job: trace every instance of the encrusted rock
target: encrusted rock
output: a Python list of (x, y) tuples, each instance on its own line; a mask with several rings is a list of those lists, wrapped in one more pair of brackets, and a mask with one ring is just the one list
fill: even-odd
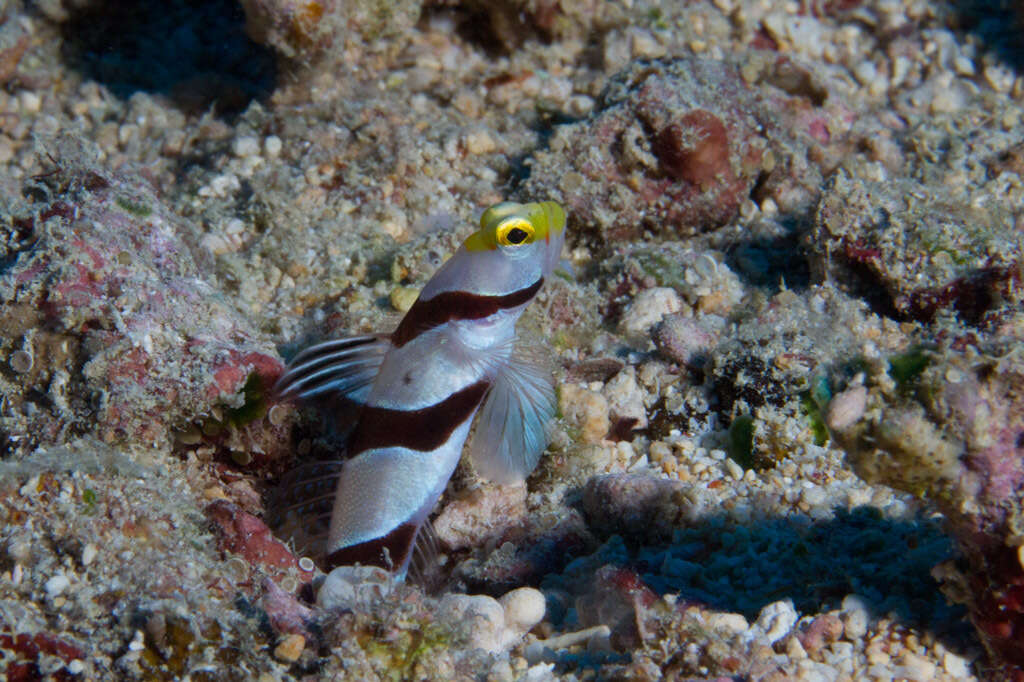
[[(598, 111), (585, 121), (567, 126), (556, 132), (548, 151), (535, 155), (534, 171), (522, 190), (527, 197), (558, 190), (574, 223), (594, 229), (606, 239), (639, 237), (645, 230), (668, 236), (684, 236), (713, 229), (732, 221), (762, 175), (765, 195), (789, 210), (806, 205), (814, 199), (823, 174), (807, 160), (807, 149), (831, 141), (825, 127), (839, 105), (807, 107), (806, 89), (786, 90), (791, 80), (778, 74), (787, 67), (769, 61), (755, 77), (754, 87), (747, 83), (736, 66), (724, 60), (685, 57), (631, 63), (612, 79), (603, 92)], [(815, 105), (825, 105), (825, 99), (813, 98)]]
[(658, 323), (667, 315), (678, 312), (682, 307), (683, 303), (678, 294), (673, 289), (666, 287), (657, 287), (641, 291), (635, 298), (623, 314), (620, 323), (621, 329), (628, 334), (645, 334), (653, 325)]
[(608, 432), (611, 425), (609, 414), (609, 407), (607, 399), (600, 393), (576, 384), (563, 384), (559, 390), (559, 409), (568, 422), (577, 426), (580, 430), (580, 439), (586, 443), (599, 443)]

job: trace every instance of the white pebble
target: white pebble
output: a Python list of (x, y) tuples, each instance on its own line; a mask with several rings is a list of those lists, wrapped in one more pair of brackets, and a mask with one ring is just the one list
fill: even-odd
[(665, 315), (677, 312), (682, 308), (682, 300), (674, 289), (667, 287), (654, 287), (640, 292), (623, 314), (620, 325), (624, 332), (632, 334), (645, 334), (655, 324), (659, 322)]
[(586, 95), (581, 95), (577, 94), (570, 97), (568, 101), (568, 112), (574, 116), (581, 117), (585, 116), (591, 113), (595, 105), (594, 99)]
[(825, 503), (827, 498), (826, 492), (823, 487), (816, 485), (812, 485), (804, 489), (802, 493), (802, 500), (811, 507), (816, 507)]
[(842, 612), (840, 617), (844, 624), (844, 635), (847, 640), (856, 641), (866, 635), (869, 621), (869, 615), (864, 601), (858, 595), (848, 595), (843, 601), (841, 605)]
[(519, 633), (526, 633), (543, 619), (546, 607), (544, 595), (538, 590), (530, 587), (523, 587), (508, 592), (499, 599), (499, 603), (503, 606), (505, 614), (505, 622), (508, 628)]
[(264, 151), (267, 157), (272, 158), (277, 158), (280, 154), (282, 150), (282, 141), (277, 135), (271, 135), (264, 139)]
[(142, 651), (145, 648), (144, 635), (141, 630), (136, 630), (131, 641), (129, 642), (128, 647), (129, 651), (136, 652)]
[(20, 104), (23, 112), (28, 114), (37, 113), (41, 110), (42, 102), (40, 95), (27, 90), (20, 93)]
[(486, 595), (470, 595), (450, 593), (443, 597), (438, 607), (439, 617), (449, 622), (461, 622), (466, 626), (470, 647), (477, 648), (493, 653), (505, 651), (518, 636), (508, 632), (505, 623), (504, 609), (498, 601)]
[(996, 92), (1003, 93), (1009, 92), (1013, 85), (1015, 76), (1013, 70), (1005, 66), (998, 64), (991, 64), (986, 66), (983, 72), (984, 79)]
[(475, 155), (491, 153), (497, 148), (495, 141), (486, 131), (481, 130), (471, 132), (466, 135), (464, 142), (466, 148), (468, 152)]
[(786, 636), (792, 629), (799, 618), (792, 601), (788, 599), (768, 604), (762, 608), (757, 617), (756, 626), (763, 630), (768, 641), (772, 644)]
[(636, 380), (636, 370), (632, 367), (626, 367), (613, 377), (605, 386), (602, 392), (607, 400), (610, 412), (615, 419), (627, 419), (634, 420), (633, 428), (640, 429), (645, 428), (648, 424), (643, 392)]
[(946, 651), (943, 657), (943, 667), (947, 674), (955, 678), (966, 678), (970, 675), (967, 661), (962, 657), (952, 652)]
[(236, 156), (242, 158), (256, 156), (260, 153), (260, 143), (258, 138), (254, 136), (243, 136), (233, 140), (232, 147), (232, 151)]
[(394, 583), (388, 571), (372, 566), (339, 566), (329, 573), (321, 585), (316, 597), (318, 605), (325, 610), (334, 610), (353, 609), (367, 606), (390, 592)]
[(917, 682), (924, 682), (934, 679), (937, 667), (934, 663), (923, 657), (907, 651), (902, 657), (903, 669), (903, 675), (910, 680)]
[(70, 580), (63, 574), (57, 574), (48, 579), (44, 585), (44, 590), (51, 599), (60, 595), (70, 586)]
[(745, 617), (741, 614), (735, 613), (712, 613), (707, 618), (707, 623), (710, 628), (715, 629), (722, 629), (737, 634), (746, 632), (749, 628), (749, 624)]
[(94, 560), (98, 553), (97, 547), (94, 544), (90, 543), (83, 548), (81, 559), (82, 566), (88, 566)]
[(864, 386), (854, 386), (836, 395), (829, 403), (825, 420), (829, 428), (838, 431), (842, 431), (854, 425), (865, 413), (868, 391)]

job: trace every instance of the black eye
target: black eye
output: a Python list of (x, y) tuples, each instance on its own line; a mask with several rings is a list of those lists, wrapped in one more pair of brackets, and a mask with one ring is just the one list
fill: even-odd
[(507, 233), (505, 237), (508, 242), (512, 244), (520, 244), (529, 237), (528, 232), (518, 228), (513, 228)]

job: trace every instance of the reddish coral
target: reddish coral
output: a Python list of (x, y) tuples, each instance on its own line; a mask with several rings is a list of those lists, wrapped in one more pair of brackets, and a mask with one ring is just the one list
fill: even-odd
[(701, 187), (717, 181), (727, 182), (736, 179), (729, 165), (729, 140), (726, 128), (720, 119), (706, 110), (696, 109), (682, 115), (679, 120), (663, 128), (656, 138), (654, 146), (654, 153), (672, 176), (679, 180)]
[(262, 582), (264, 593), (261, 604), (268, 617), (271, 626), (275, 632), (289, 634), (299, 634), (309, 639), (313, 638), (309, 626), (313, 619), (313, 613), (311, 609), (303, 605), (293, 596), (281, 588), (272, 580), (268, 578)]
[(929, 323), (941, 309), (953, 308), (966, 323), (978, 325), (985, 314), (994, 307), (999, 300), (1010, 295), (1013, 287), (1019, 287), (1021, 283), (1020, 268), (1016, 266), (996, 266), (976, 270), (938, 287), (928, 287), (916, 289), (896, 300), (895, 307), (909, 318)]
[[(299, 570), (298, 561), (292, 552), (279, 540), (273, 534), (263, 521), (257, 517), (242, 510), (238, 506), (223, 500), (217, 500), (209, 505), (205, 511), (220, 532), (220, 545), (222, 550), (238, 554), (248, 561), (277, 575), (292, 569)], [(302, 576), (306, 581), (312, 578), (312, 572), (301, 571)]]
[[(191, 245), (197, 242), (196, 230), (165, 207), (146, 182), (98, 169), (59, 169), (46, 179), (54, 185), (56, 199), (35, 207), (33, 217), (17, 218), (19, 234), (30, 244), (0, 277), (2, 300), (0, 319), (13, 342), (30, 329), (47, 329), (46, 335), (34, 334), (35, 369), (24, 378), (22, 395), (10, 394), (7, 399), (17, 412), (33, 392), (49, 393), (55, 377), (68, 387), (68, 399), (55, 401), (51, 409), (27, 411), (23, 447), (30, 448), (72, 424), (109, 442), (125, 439), (149, 443), (168, 442), (171, 432), (229, 405), (238, 405), (237, 395), (255, 375), (267, 387), (283, 369), (270, 343), (206, 281)], [(253, 434), (245, 440), (258, 443), (261, 456), (275, 458), (288, 443), (275, 429), (272, 439)], [(245, 426), (260, 415), (249, 414)]]
[[(522, 195), (549, 194), (558, 187), (572, 217), (607, 239), (629, 239), (648, 231), (676, 237), (714, 229), (734, 220), (743, 201), (758, 187), (763, 199), (772, 198), (785, 210), (806, 209), (819, 190), (823, 173), (810, 161), (809, 148), (838, 143), (842, 126), (830, 124), (843, 105), (833, 100), (810, 72), (786, 62), (764, 77), (766, 85), (749, 86), (734, 64), (717, 60), (690, 58), (651, 63), (635, 63), (612, 79), (602, 96), (602, 109), (586, 121), (562, 129), (563, 143), (547, 156), (539, 153)], [(766, 169), (766, 152), (771, 150), (774, 163)], [(565, 174), (567, 166), (578, 172)]]
[[(80, 660), (85, 658), (85, 653), (77, 646), (49, 633), (41, 632), (31, 635), (22, 633), (13, 635), (8, 631), (0, 631), (0, 650), (11, 650), (14, 654), (15, 660), (8, 662), (5, 672), (5, 679), (11, 682), (30, 682), (43, 678), (37, 662), (41, 653), (56, 656), (66, 663), (76, 659)], [(47, 679), (62, 681), (76, 679), (67, 669), (63, 668), (50, 674)]]
[(612, 629), (612, 641), (618, 648), (634, 648), (646, 634), (645, 623), (646, 610), (659, 600), (656, 593), (645, 584), (638, 574), (631, 570), (616, 566), (608, 565), (596, 570), (593, 583), (588, 591), (577, 598), (575, 606), (582, 626), (607, 625)]

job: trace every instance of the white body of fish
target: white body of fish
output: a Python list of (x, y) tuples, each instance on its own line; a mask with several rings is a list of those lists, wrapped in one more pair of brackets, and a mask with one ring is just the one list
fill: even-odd
[(404, 577), (418, 534), (457, 466), (474, 418), (479, 415), (470, 453), (476, 472), (501, 484), (522, 480), (532, 471), (546, 443), (546, 426), (555, 409), (550, 376), (516, 352), (516, 321), (558, 263), (564, 238), (565, 214), (555, 202), (531, 204), (502, 203), (489, 208), (481, 218), (481, 226), (431, 278), (394, 333), (387, 337), (366, 336), (323, 343), (299, 353), (277, 385), (280, 395), (307, 398), (332, 394), (361, 405), (347, 448), (347, 458), (322, 479), (334, 486), (324, 555), (327, 566), (358, 563), (382, 565)]

